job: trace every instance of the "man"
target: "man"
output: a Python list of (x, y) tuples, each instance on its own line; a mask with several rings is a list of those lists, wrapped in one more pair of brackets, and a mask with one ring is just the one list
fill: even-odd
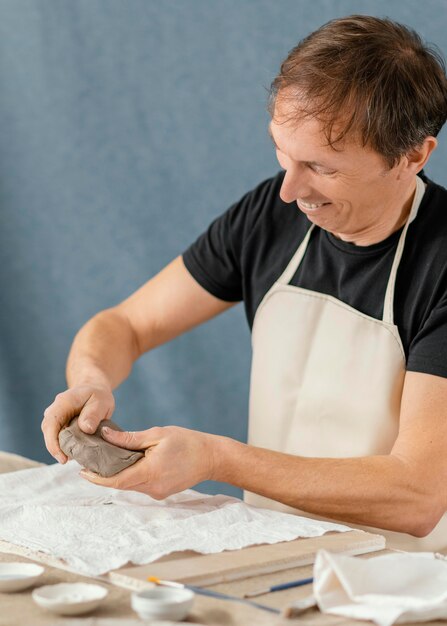
[(426, 178), (422, 171), (437, 143), (436, 137), (447, 117), (447, 81), (441, 59), (423, 44), (416, 33), (394, 22), (366, 16), (352, 16), (331, 21), (302, 41), (289, 55), (272, 85), (269, 107), (272, 118), (269, 129), (282, 171), (250, 192), (213, 223), (189, 249), (122, 303), (95, 316), (77, 334), (67, 362), (68, 388), (46, 409), (42, 427), (48, 449), (61, 463), (66, 460), (57, 443), (58, 432), (77, 413), (83, 431), (93, 433), (100, 420), (111, 417), (114, 409), (112, 390), (129, 375), (134, 361), (142, 354), (243, 301), (253, 333), (253, 357), (250, 398), (249, 445), (222, 437), (172, 426), (133, 433), (103, 432), (106, 441), (132, 449), (148, 449), (144, 459), (109, 479), (82, 472), (93, 483), (144, 492), (159, 499), (208, 479), (225, 481), (245, 489), (248, 502), (386, 531), (391, 546), (415, 549), (439, 549), (447, 545), (447, 251), (447, 191)]

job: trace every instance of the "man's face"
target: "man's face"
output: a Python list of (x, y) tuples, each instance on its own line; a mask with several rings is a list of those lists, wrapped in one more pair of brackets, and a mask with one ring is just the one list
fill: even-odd
[(269, 132), (274, 142), (279, 163), (286, 172), (280, 192), (281, 199), (288, 203), (295, 201), (299, 209), (306, 214), (309, 220), (342, 239), (364, 245), (378, 241), (383, 233), (392, 226), (399, 226), (409, 208), (408, 199), (409, 178), (405, 175), (402, 160), (396, 167), (389, 169), (380, 155), (371, 149), (353, 141), (346, 140), (335, 150), (328, 145), (320, 122), (312, 118), (304, 119), (298, 124), (283, 121), (291, 112), (288, 103), (277, 101), (274, 117), (269, 125)]

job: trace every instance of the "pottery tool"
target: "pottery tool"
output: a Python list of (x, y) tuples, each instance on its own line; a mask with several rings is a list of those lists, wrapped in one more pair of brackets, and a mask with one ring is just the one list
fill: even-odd
[(198, 594), (218, 599), (242, 603), (252, 606), (256, 608), (277, 614), (281, 614), (279, 610), (253, 601), (238, 597), (207, 589), (204, 588), (171, 581), (162, 580), (156, 577), (149, 576), (146, 581), (162, 586), (180, 589), (188, 589)]
[(266, 594), (273, 592), (285, 590), (291, 588), (302, 586), (313, 583), (313, 577), (297, 580), (296, 580), (285, 583), (274, 585), (270, 587), (250, 592), (245, 593), (243, 597), (248, 598)]

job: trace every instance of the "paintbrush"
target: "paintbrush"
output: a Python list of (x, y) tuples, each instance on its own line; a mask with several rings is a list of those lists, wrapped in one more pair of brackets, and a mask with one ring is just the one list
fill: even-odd
[(265, 594), (273, 592), (285, 590), (291, 588), (302, 586), (313, 583), (313, 578), (311, 577), (309, 578), (301, 579), (279, 584), (271, 586), (267, 588), (257, 590), (252, 592), (248, 592), (244, 594), (244, 598), (254, 597)]
[(151, 582), (157, 585), (175, 588), (185, 588), (190, 590), (197, 594), (215, 598), (218, 599), (231, 601), (246, 604), (262, 610), (278, 614), (280, 614), (279, 610), (265, 605), (238, 597), (207, 589), (200, 587), (185, 584), (171, 581), (162, 580), (156, 577), (150, 576), (147, 578), (147, 582)]

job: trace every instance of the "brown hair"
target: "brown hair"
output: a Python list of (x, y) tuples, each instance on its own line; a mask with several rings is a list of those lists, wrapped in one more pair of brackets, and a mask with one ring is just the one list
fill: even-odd
[(330, 21), (302, 40), (289, 54), (281, 65), (279, 73), (270, 86), (268, 104), (268, 110), (273, 119), (277, 100), (283, 99), (296, 104), (294, 116), (285, 121), (298, 121), (305, 116), (315, 117), (323, 122), (328, 144), (332, 146), (349, 135), (356, 135), (364, 146), (369, 146), (382, 155), (389, 167), (395, 166), (402, 156), (421, 144), (427, 136), (437, 136), (447, 117), (447, 82), (444, 59), (435, 47), (426, 45), (415, 31), (391, 20), (368, 16), (352, 15)]

